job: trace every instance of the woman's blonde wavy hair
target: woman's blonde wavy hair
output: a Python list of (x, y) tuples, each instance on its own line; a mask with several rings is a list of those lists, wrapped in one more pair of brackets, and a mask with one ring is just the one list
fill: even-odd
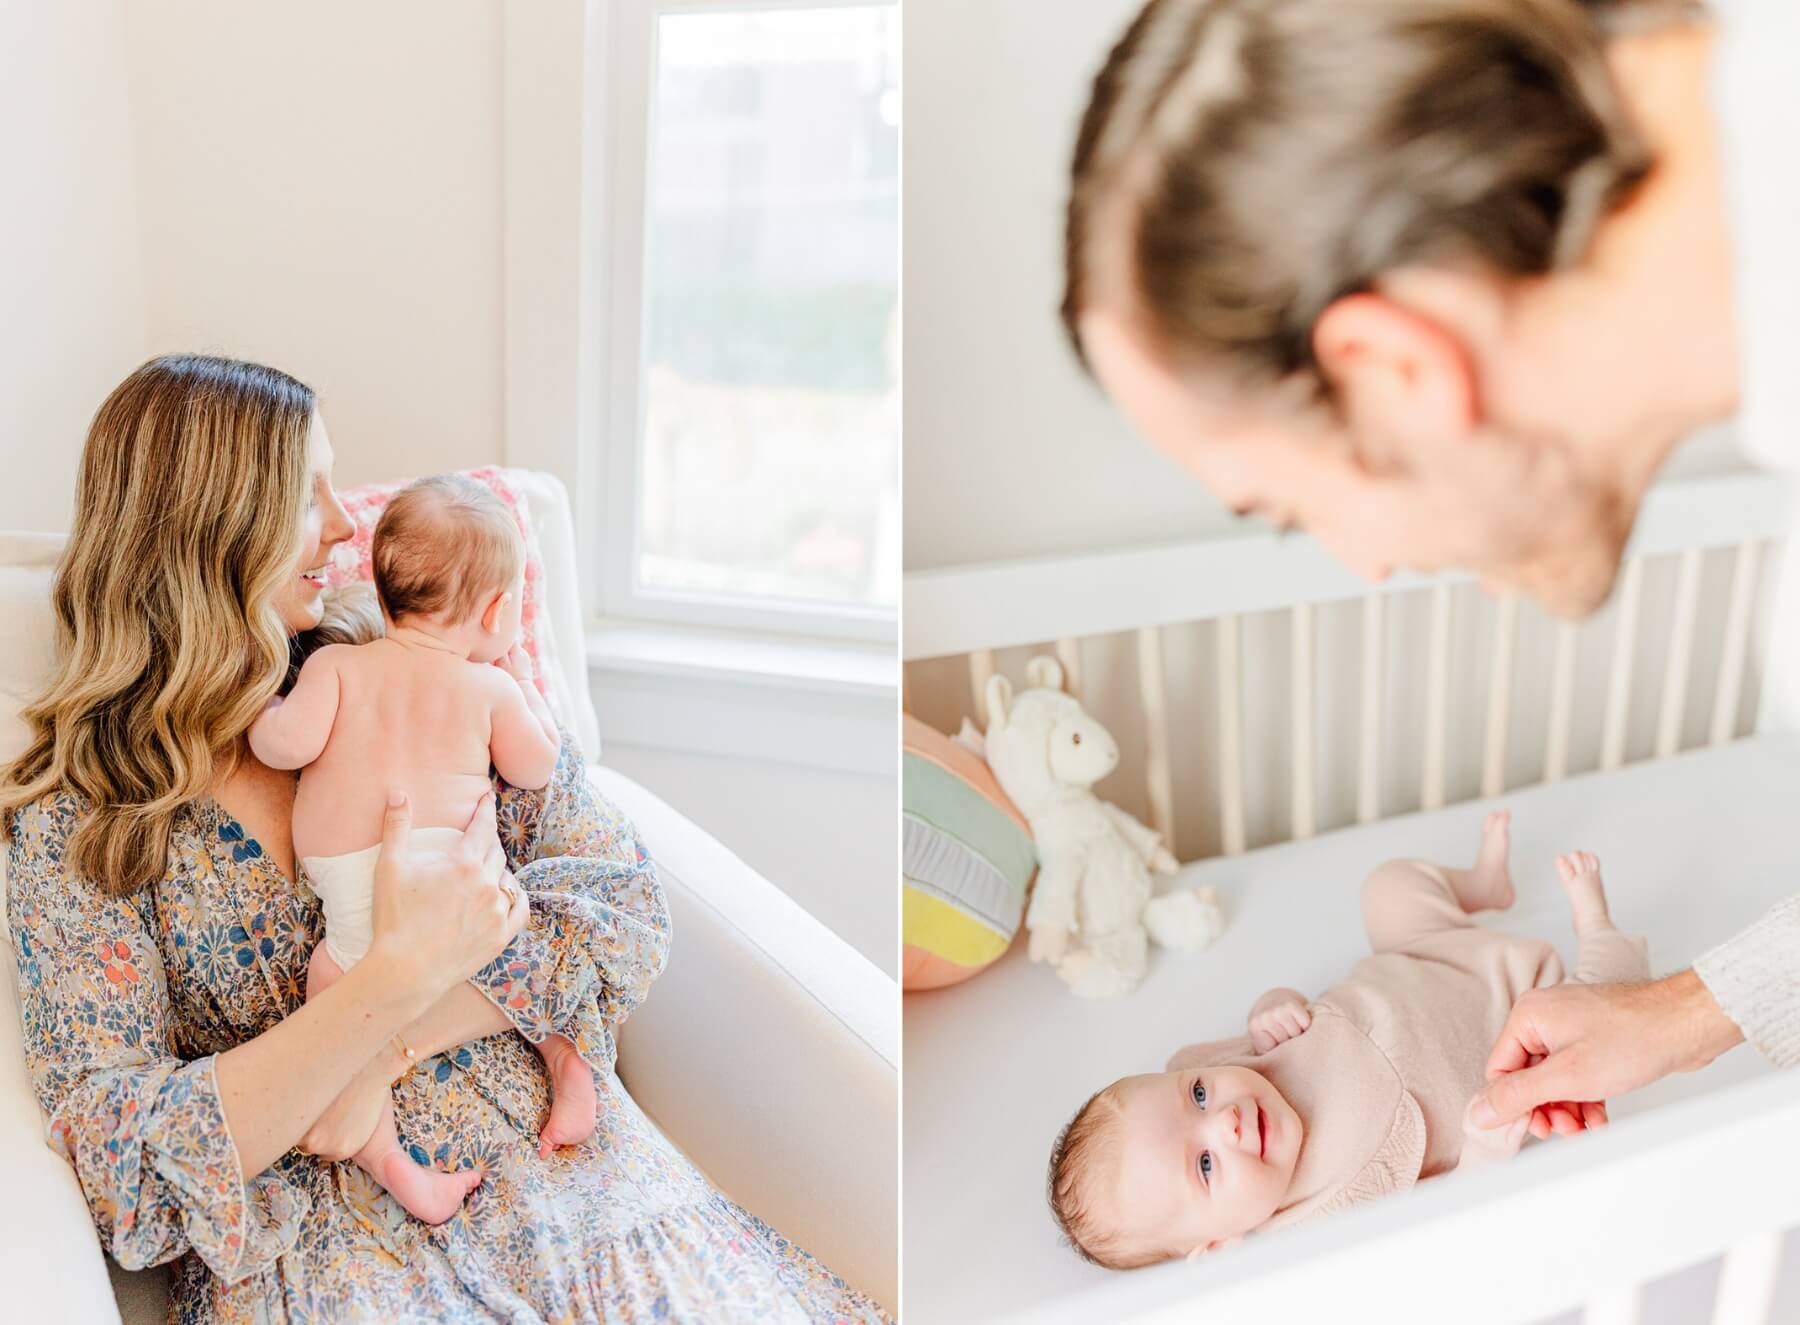
[(32, 737), (25, 752), (0, 772), (0, 832), (19, 808), (52, 791), (67, 790), (85, 799), (88, 808), (68, 841), (69, 865), (110, 895), (126, 896), (165, 874), (174, 816), (236, 766), (239, 738), (289, 677), (294, 655), (273, 600), (294, 573), (308, 484), (308, 437), (315, 408), (314, 391), (285, 373), (252, 363), (191, 354), (154, 358), (133, 372), (104, 402), (90, 427), (79, 469), (73, 527), (52, 589), (58, 636), (58, 665), (45, 693), (22, 711)]

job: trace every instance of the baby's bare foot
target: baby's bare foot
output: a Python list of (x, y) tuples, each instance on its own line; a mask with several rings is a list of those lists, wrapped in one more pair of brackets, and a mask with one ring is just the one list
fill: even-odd
[(546, 1158), (557, 1147), (578, 1144), (588, 1139), (595, 1131), (597, 1103), (592, 1071), (566, 1036), (551, 1036), (538, 1046), (551, 1076), (552, 1102), (548, 1118), (540, 1134), (539, 1155)]
[(418, 1164), (398, 1146), (378, 1158), (371, 1171), (384, 1188), (408, 1211), (423, 1222), (433, 1226), (445, 1223), (461, 1209), (466, 1198), (482, 1180), (482, 1170), (468, 1169), (447, 1173)]
[(1556, 863), (1559, 877), (1571, 907), (1574, 928), (1579, 937), (1593, 931), (1610, 929), (1612, 925), (1606, 901), (1597, 857), (1591, 852), (1577, 851), (1558, 856)]
[(1456, 880), (1459, 899), (1465, 911), (1503, 910), (1513, 906), (1515, 891), (1508, 867), (1510, 847), (1510, 810), (1498, 810), (1489, 814), (1483, 822), (1481, 843), (1475, 864)]

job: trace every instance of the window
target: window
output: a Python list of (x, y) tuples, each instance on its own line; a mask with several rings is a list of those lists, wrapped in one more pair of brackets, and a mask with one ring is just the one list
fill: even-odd
[(611, 615), (892, 639), (899, 584), (899, 10), (895, 3), (756, 5), (634, 2), (615, 37), (626, 100), (614, 121), (623, 146), (615, 164), (613, 393), (606, 611)]

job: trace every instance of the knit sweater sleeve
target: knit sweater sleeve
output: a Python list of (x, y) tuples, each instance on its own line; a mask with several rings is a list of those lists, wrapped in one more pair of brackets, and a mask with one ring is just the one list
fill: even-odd
[(1755, 1048), (1780, 1068), (1800, 1067), (1800, 898), (1799, 894), (1778, 905), (1756, 925), (1698, 958), (1693, 967), (1718, 1003)]

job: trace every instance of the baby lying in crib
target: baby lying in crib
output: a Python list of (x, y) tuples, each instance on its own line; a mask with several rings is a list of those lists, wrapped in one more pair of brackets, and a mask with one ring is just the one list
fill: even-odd
[[(391, 499), (373, 534), (372, 555), (387, 636), (366, 644), (325, 646), (308, 659), (286, 700), (275, 699), (249, 732), (253, 753), (271, 768), (302, 768), (293, 821), (295, 851), (324, 909), (327, 936), (313, 963), (313, 988), (322, 988), (365, 955), (370, 944), (373, 882), (389, 789), (403, 790), (412, 798), (414, 851), (447, 850), (458, 842), (479, 801), (490, 792), (489, 764), (512, 785), (533, 790), (547, 785), (559, 755), (560, 734), (531, 677), (529, 662), (518, 643), (525, 550), (512, 516), (490, 491), (469, 479), (438, 477), (417, 481)], [(479, 1170), (445, 1173), (417, 1164), (400, 1146), (390, 1104), (356, 1162), (414, 1215), (433, 1225), (449, 1219), (480, 1179)], [(591, 1071), (566, 1036), (553, 1036), (537, 1046), (550, 1070), (555, 1099), (540, 1136), (540, 1153), (586, 1139), (595, 1127), (596, 1094)]]
[[(1512, 1153), (1522, 1144), (1528, 1119), (1496, 1134), (1465, 1127), (1465, 1111), (1485, 1084), (1485, 1059), (1515, 1001), (1525, 990), (1563, 983), (1565, 970), (1549, 943), (1482, 930), (1468, 913), (1510, 907), (1515, 894), (1508, 870), (1508, 815), (1488, 817), (1477, 861), (1469, 870), (1399, 860), (1379, 866), (1364, 883), (1362, 905), (1373, 956), (1358, 962), (1349, 978), (1312, 1002), (1293, 990), (1274, 989), (1253, 1005), (1247, 1037), (1187, 1047), (1174, 1055), (1165, 1072), (1121, 1079), (1090, 1098), (1057, 1139), (1051, 1157), (1050, 1200), (1060, 1227), (1083, 1257), (1110, 1268), (1131, 1268), (1219, 1249), (1253, 1230), (1277, 1227), (1395, 1191), (1458, 1167)], [(1580, 946), (1575, 981), (1598, 983), (1648, 978), (1645, 942), (1612, 926), (1595, 856), (1578, 851), (1556, 861)]]

